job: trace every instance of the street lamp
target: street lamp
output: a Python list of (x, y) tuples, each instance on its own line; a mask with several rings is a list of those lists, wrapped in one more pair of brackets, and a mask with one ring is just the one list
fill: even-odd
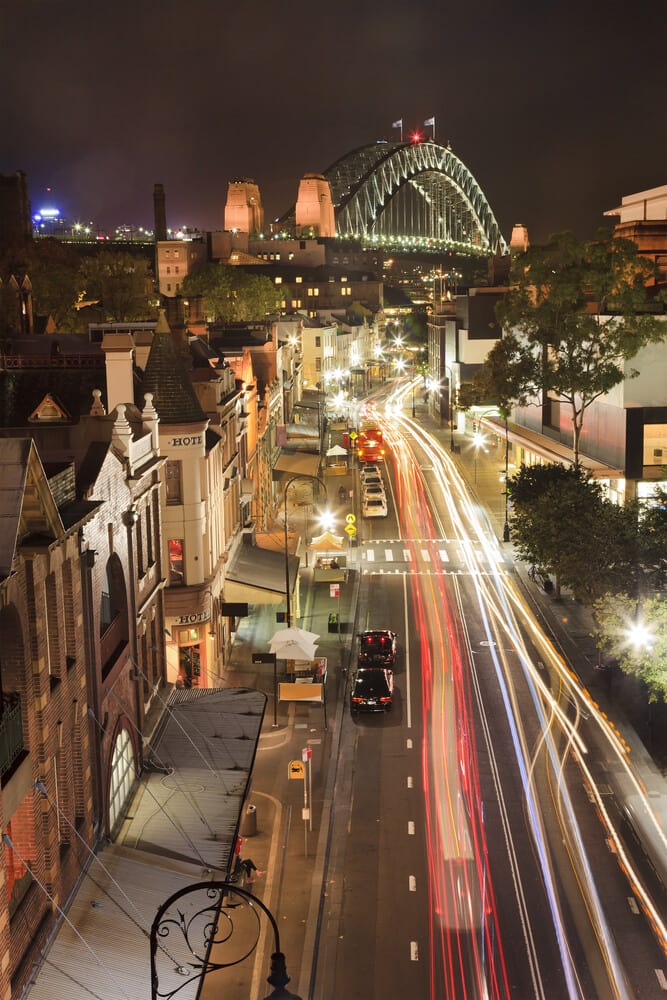
[(476, 431), (473, 436), (472, 441), (474, 448), (474, 483), (477, 484), (477, 457), (479, 448), (483, 446), (485, 440), (484, 435)]
[(327, 492), (327, 488), (323, 480), (315, 476), (309, 476), (302, 474), (291, 476), (286, 482), (284, 492), (284, 551), (285, 573), (285, 592), (286, 608), (285, 621), (288, 629), (291, 625), (290, 577), (289, 564), (289, 546), (288, 523), (288, 511), (287, 511), (289, 487), (297, 480), (317, 480), (323, 488), (325, 493), (325, 497), (328, 496)]
[(275, 919), (264, 902), (247, 890), (232, 883), (206, 881), (188, 886), (174, 894), (160, 907), (152, 924), (150, 934), (151, 1000), (174, 1000), (190, 984), (198, 997), (201, 993), (204, 979), (209, 973), (237, 966), (253, 954), (259, 943), (262, 926), (261, 916), (266, 917), (273, 931), (274, 947), (271, 957), (271, 967), (267, 982), (274, 988), (265, 1000), (300, 1000), (285, 988), (291, 980), (287, 972), (285, 954), (281, 951), (279, 930)]
[(453, 375), (451, 367), (445, 364), (443, 367), (448, 374), (448, 420), (450, 432), (450, 451), (454, 452), (455, 448), (454, 441), (453, 408)]

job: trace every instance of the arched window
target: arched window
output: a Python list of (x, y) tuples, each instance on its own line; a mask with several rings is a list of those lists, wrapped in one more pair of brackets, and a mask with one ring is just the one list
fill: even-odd
[(109, 829), (112, 836), (122, 816), (124, 807), (132, 790), (136, 775), (136, 768), (134, 752), (129, 732), (125, 729), (121, 729), (116, 739), (112, 757), (110, 776), (109, 809)]

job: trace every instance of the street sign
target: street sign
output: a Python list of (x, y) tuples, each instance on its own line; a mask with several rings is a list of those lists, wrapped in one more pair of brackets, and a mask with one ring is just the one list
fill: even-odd
[(299, 780), (304, 780), (305, 776), (305, 770), (304, 763), (299, 760), (290, 760), (288, 767), (288, 779)]
[(330, 585), (330, 597), (335, 598), (340, 597), (340, 585), (335, 583)]
[(312, 747), (307, 746), (302, 749), (302, 761), (304, 762), (308, 761), (312, 759)]
[(352, 513), (350, 513), (346, 515), (346, 523), (351, 524), (355, 524), (356, 522), (356, 516)]
[(355, 441), (357, 439), (358, 435), (356, 431), (352, 431), (349, 433), (349, 437), (351, 441)]
[(351, 539), (356, 535), (357, 531), (356, 526), (352, 524), (348, 524), (344, 529)]
[(272, 664), (275, 663), (276, 658), (276, 654), (270, 653), (252, 653), (252, 664), (268, 663)]

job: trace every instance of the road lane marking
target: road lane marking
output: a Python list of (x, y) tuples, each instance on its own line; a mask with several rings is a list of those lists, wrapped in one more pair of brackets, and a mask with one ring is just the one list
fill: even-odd
[(407, 786), (410, 790), (413, 786), (413, 780), (412, 776), (408, 776), (407, 779)]
[(658, 982), (660, 986), (663, 990), (667, 990), (667, 980), (662, 970), (660, 969), (656, 969), (655, 972)]
[(412, 961), (418, 961), (419, 959), (418, 949), (418, 945), (416, 941), (410, 941), (410, 955)]
[[(405, 646), (406, 695), (406, 724), (409, 731), (412, 725), (411, 716), (411, 684), (410, 661), (410, 645), (408, 641)], [(407, 575), (403, 575), (404, 604), (404, 622), (406, 626), (405, 635), (409, 634), (407, 626), (409, 621), (408, 608), (408, 598)]]
[(442, 562), (448, 562), (449, 560), (449, 556), (446, 550), (442, 549), (440, 550), (439, 551), (439, 556)]
[(426, 550), (422, 549), (421, 552), (421, 556), (423, 561), (427, 563), (431, 562), (431, 557), (429, 552)]
[(375, 560), (375, 553), (373, 550), (369, 549), (366, 552), (366, 560), (370, 562)]
[(413, 744), (412, 739), (408, 738), (406, 741), (406, 747), (407, 749), (411, 749), (413, 748)]
[(410, 875), (409, 878), (409, 891), (414, 892), (416, 891), (416, 878), (414, 875)]
[(415, 825), (414, 821), (408, 821), (408, 835), (415, 835)]
[(393, 561), (393, 550), (391, 549), (385, 549), (384, 552), (385, 556), (385, 560), (389, 562)]
[(412, 552), (409, 550), (405, 550), (404, 548), (403, 553), (403, 557), (404, 561), (409, 562), (412, 560)]
[(628, 897), (627, 899), (629, 907), (634, 914), (639, 914), (640, 912), (639, 908), (636, 901), (634, 897)]

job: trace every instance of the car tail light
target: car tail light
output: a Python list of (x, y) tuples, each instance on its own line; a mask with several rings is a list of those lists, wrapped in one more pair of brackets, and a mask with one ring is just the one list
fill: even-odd
[(358, 704), (359, 704), (363, 703), (364, 699), (359, 697), (354, 697), (354, 695), (351, 699), (353, 703)]
[(391, 696), (383, 696), (378, 699), (380, 703), (386, 703), (391, 702)]

